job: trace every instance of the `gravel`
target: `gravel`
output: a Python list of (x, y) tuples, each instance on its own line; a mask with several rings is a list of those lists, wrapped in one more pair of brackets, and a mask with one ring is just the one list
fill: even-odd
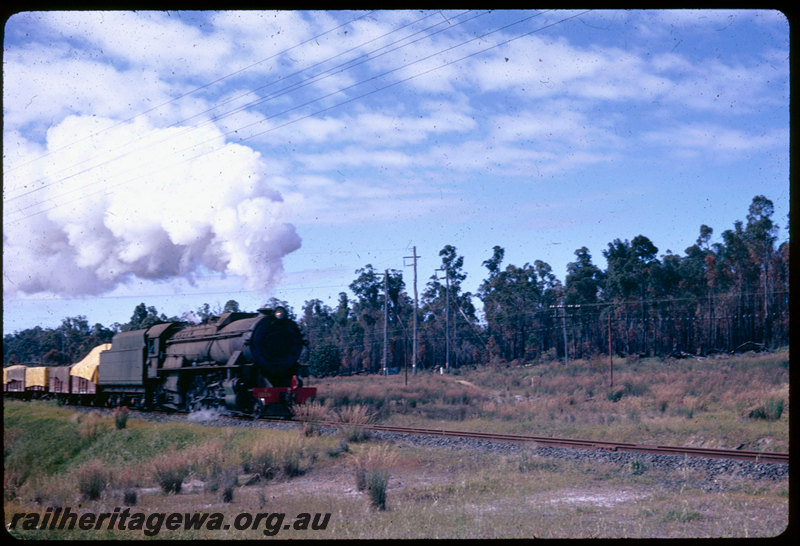
[[(730, 478), (775, 481), (788, 480), (789, 465), (776, 463), (757, 463), (727, 459), (717, 459), (671, 455), (647, 454), (619, 451), (591, 450), (528, 445), (508, 442), (496, 442), (480, 439), (407, 434), (382, 431), (370, 431), (370, 437), (392, 443), (451, 450), (465, 450), (502, 455), (512, 455), (526, 452), (533, 455), (559, 460), (603, 463), (617, 466), (621, 472), (631, 474), (636, 467), (640, 473), (655, 470), (692, 475), (693, 485), (707, 491), (720, 491), (729, 488)], [(231, 426), (257, 428), (292, 429), (297, 427), (297, 423), (232, 418), (211, 410), (206, 410), (190, 414), (136, 413), (131, 416), (152, 421), (165, 421), (182, 420), (215, 426)], [(680, 487), (685, 485), (686, 479), (668, 478), (660, 480), (666, 487)], [(322, 427), (322, 434), (335, 434), (336, 430), (331, 427)]]
[[(583, 462), (593, 461), (614, 465), (630, 475), (635, 467), (641, 471), (656, 470), (671, 472), (691, 473), (696, 480), (693, 485), (707, 491), (725, 490), (728, 482), (719, 478), (738, 478), (775, 481), (788, 480), (789, 464), (767, 463), (757, 463), (727, 459), (723, 459), (654, 454), (647, 454), (619, 451), (594, 450), (538, 446), (504, 442), (494, 442), (478, 439), (412, 435), (372, 431), (372, 436), (396, 443), (409, 443), (413, 445), (458, 450), (469, 449), (502, 455), (517, 454), (523, 451), (537, 456), (555, 459)], [(685, 479), (665, 480), (665, 486), (675, 485), (679, 487), (685, 484)]]

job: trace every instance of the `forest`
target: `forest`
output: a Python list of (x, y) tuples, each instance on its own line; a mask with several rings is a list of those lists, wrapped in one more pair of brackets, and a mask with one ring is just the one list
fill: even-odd
[[(680, 255), (668, 251), (659, 257), (656, 245), (643, 234), (629, 240), (613, 239), (602, 252), (608, 266), (603, 270), (596, 265), (586, 246), (576, 250), (562, 283), (548, 264), (538, 259), (524, 265), (504, 264), (504, 249), (497, 245), (483, 262), (487, 273), (475, 294), (462, 290), (464, 257), (450, 244), (440, 249), (441, 270), (420, 289), (417, 313), (417, 369), (426, 369), (509, 363), (521, 364), (544, 360), (592, 358), (600, 355), (680, 357), (750, 349), (768, 349), (789, 345), (789, 241), (778, 242), (773, 203), (763, 195), (754, 196), (745, 221), (736, 221), (733, 227), (722, 232), (718, 242), (711, 243), (713, 228), (701, 224), (697, 240)], [(306, 301), (299, 312), (274, 297), (263, 306), (284, 305), (301, 325), (309, 344), (302, 358), (315, 376), (368, 371), (414, 369), (414, 298), (401, 270), (389, 270), (386, 275), (369, 264), (355, 271), (356, 277), (333, 308), (317, 299)], [(206, 304), (179, 317), (167, 317), (151, 306), (139, 303), (127, 324), (90, 325), (84, 316), (65, 318), (58, 328), (35, 327), (3, 336), (3, 365), (30, 364), (58, 365), (76, 362), (97, 344), (109, 342), (116, 332), (148, 327), (163, 321), (203, 322), (225, 311), (246, 311), (233, 299), (218, 309)]]

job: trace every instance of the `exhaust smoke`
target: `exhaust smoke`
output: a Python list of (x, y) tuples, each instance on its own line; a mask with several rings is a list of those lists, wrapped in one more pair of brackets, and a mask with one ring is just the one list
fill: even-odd
[(64, 296), (97, 295), (136, 278), (167, 281), (180, 277), (192, 281), (205, 270), (244, 277), (247, 289), (265, 289), (276, 284), (282, 272), (282, 258), (301, 246), (301, 239), (287, 219), (282, 195), (265, 184), (267, 167), (261, 155), (249, 147), (228, 142), (215, 126), (155, 128), (140, 119), (119, 124), (104, 118), (71, 116), (49, 130), (44, 146), (25, 140), (19, 133), (7, 132), (4, 138), (4, 205), (3, 222), (4, 294), (49, 292)]

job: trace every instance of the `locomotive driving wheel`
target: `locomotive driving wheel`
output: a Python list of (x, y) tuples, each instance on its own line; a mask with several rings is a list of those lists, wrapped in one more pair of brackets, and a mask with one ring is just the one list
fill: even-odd
[(184, 404), (187, 411), (193, 412), (220, 406), (220, 400), (215, 388), (218, 384), (212, 377), (200, 375), (194, 377), (187, 386), (184, 396)]

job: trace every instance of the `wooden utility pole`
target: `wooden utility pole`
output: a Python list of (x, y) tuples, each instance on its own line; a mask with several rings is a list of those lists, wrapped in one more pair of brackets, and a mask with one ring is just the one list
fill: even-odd
[[(415, 245), (412, 249), (412, 256), (403, 258), (407, 259), (409, 258), (413, 259), (414, 283), (414, 300), (413, 323), (412, 346), (412, 374), (416, 376), (417, 366), (417, 318), (418, 302), (417, 279), (417, 260), (419, 257), (416, 253), (416, 248)], [(407, 383), (407, 371), (406, 373), (406, 385)]]
[(384, 274), (384, 336), (383, 359), (383, 375), (388, 375), (388, 268)]
[(447, 268), (442, 267), (435, 270), (436, 271), (442, 271), (445, 273), (446, 287), (446, 352), (445, 371), (449, 373), (450, 351), (450, 332), (449, 334), (450, 326), (449, 327), (450, 319), (449, 287), (449, 274)]
[(567, 308), (580, 308), (580, 305), (568, 305), (563, 303), (559, 305), (550, 305), (549, 308), (554, 309), (562, 309), (562, 323), (564, 342), (565, 361), (565, 365), (569, 364), (568, 363), (568, 338), (566, 322), (566, 312)]
[(562, 308), (563, 333), (564, 338), (565, 358), (565, 365), (568, 365), (568, 340), (566, 324), (566, 308), (565, 304)]
[(612, 344), (612, 340), (611, 317), (611, 309), (609, 309), (608, 320), (608, 333), (609, 359), (610, 381), (610, 387), (613, 387), (613, 367)]

